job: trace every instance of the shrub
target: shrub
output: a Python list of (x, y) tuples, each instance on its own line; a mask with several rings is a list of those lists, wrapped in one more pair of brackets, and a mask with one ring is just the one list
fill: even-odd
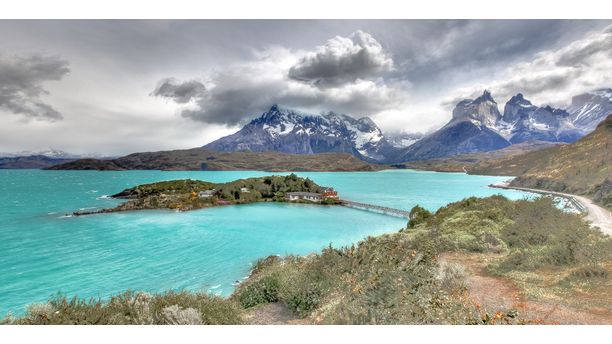
[(242, 323), (242, 313), (238, 305), (232, 301), (202, 293), (178, 292), (173, 291), (161, 294), (136, 293), (128, 291), (122, 294), (113, 296), (107, 301), (93, 299), (87, 300), (76, 298), (68, 299), (60, 294), (53, 298), (46, 304), (29, 306), (25, 316), (15, 319), (11, 322), (18, 324), (135, 324), (139, 325), (158, 324), (237, 324)]
[(467, 290), (467, 284), (466, 280), (467, 274), (464, 267), (456, 263), (452, 263), (442, 262), (439, 266), (437, 271), (436, 278), (439, 281), (440, 287), (444, 289), (451, 294), (463, 292), (463, 291)]
[(413, 228), (419, 224), (420, 224), (428, 220), (432, 215), (432, 213), (426, 209), (418, 205), (411, 209), (409, 216), (408, 228)]
[(164, 323), (174, 325), (198, 325), (202, 324), (202, 320), (199, 311), (193, 308), (181, 309), (178, 305), (173, 305), (162, 309), (162, 314)]
[(279, 284), (278, 277), (273, 274), (271, 275), (263, 276), (248, 284), (239, 295), (238, 299), (241, 305), (245, 308), (253, 307), (254, 306), (265, 303), (276, 302), (279, 300)]
[(582, 266), (575, 269), (571, 272), (571, 276), (573, 277), (586, 279), (595, 278), (607, 279), (609, 274), (608, 270), (603, 267), (599, 265), (589, 265), (587, 266)]

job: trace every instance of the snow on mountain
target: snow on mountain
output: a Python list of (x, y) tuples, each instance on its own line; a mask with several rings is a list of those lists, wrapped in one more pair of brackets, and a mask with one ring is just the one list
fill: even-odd
[(607, 115), (612, 114), (612, 88), (604, 88), (578, 95), (572, 98), (571, 104), (566, 110), (569, 114), (574, 125), (580, 128), (587, 133), (593, 131), (599, 123), (605, 119)]
[(507, 147), (511, 144), (499, 133), (496, 127), (502, 117), (496, 103), (489, 92), (485, 90), (481, 96), (475, 99), (466, 99), (459, 102), (455, 107), (452, 114), (452, 118), (446, 125), (406, 148), (400, 160), (405, 161), (424, 160), (461, 154), (495, 150)]
[(453, 111), (452, 117), (452, 121), (456, 122), (458, 121), (471, 120), (476, 125), (484, 125), (490, 127), (495, 127), (501, 116), (496, 103), (489, 91), (485, 90), (481, 96), (475, 99), (466, 99), (459, 102)]
[(39, 156), (44, 156), (49, 158), (64, 159), (69, 159), (80, 158), (81, 156), (65, 152), (65, 151), (53, 149), (51, 148), (46, 150), (40, 151), (22, 151), (11, 153), (0, 153), (0, 157), (16, 157)]
[[(500, 149), (509, 145), (528, 141), (573, 142), (586, 134), (582, 128), (577, 128), (571, 120), (571, 115), (565, 110), (553, 108), (549, 106), (539, 107), (533, 104), (520, 93), (514, 96), (505, 104), (503, 115), (499, 111), (497, 105), (490, 92), (485, 90), (482, 95), (474, 99), (466, 99), (458, 102), (452, 113), (452, 119), (443, 127), (406, 148), (405, 152), (400, 158), (405, 161), (416, 160), (423, 160), (466, 153), (488, 151)], [(605, 93), (600, 92), (600, 97), (611, 92)]]
[(534, 140), (554, 142), (565, 142), (570, 143), (575, 141), (584, 135), (581, 131), (575, 127), (571, 120), (569, 113), (565, 110), (553, 108), (549, 106), (539, 107), (534, 105), (519, 92), (507, 102), (504, 108), (504, 113), (499, 122), (497, 123), (496, 128), (504, 137), (514, 144)]
[(420, 140), (424, 135), (420, 133), (386, 133), (385, 136), (388, 142), (393, 146), (399, 148), (406, 148)]
[(263, 151), (277, 151), (298, 154), (309, 154), (329, 152), (346, 152), (357, 156), (365, 160), (382, 161), (396, 149), (387, 142), (382, 132), (370, 118), (366, 117), (358, 119), (345, 115), (332, 112), (317, 114), (311, 114), (274, 105), (266, 112), (246, 125), (236, 133), (207, 144), (204, 148), (224, 152), (247, 150), (256, 152)]
[(204, 148), (219, 151), (276, 151), (298, 154), (310, 154), (328, 152), (346, 152), (368, 161), (390, 163), (434, 158), (472, 152), (489, 151), (503, 148), (509, 145), (529, 141), (574, 142), (594, 129), (599, 122), (612, 112), (612, 88), (597, 90), (573, 97), (571, 106), (564, 110), (547, 106), (536, 106), (519, 93), (507, 101), (501, 114), (491, 92), (485, 90), (480, 97), (459, 101), (452, 113), (452, 118), (445, 126), (426, 136), (415, 134), (384, 134), (369, 117), (357, 118), (331, 112), (319, 114), (310, 114), (274, 105), (266, 112), (243, 127), (240, 131), (208, 144)]

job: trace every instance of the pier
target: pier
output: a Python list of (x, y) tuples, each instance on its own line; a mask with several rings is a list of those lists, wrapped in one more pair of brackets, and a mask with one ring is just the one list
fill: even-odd
[(352, 201), (345, 200), (341, 200), (341, 205), (344, 206), (363, 210), (399, 217), (409, 219), (410, 212), (405, 210), (387, 207), (371, 204)]

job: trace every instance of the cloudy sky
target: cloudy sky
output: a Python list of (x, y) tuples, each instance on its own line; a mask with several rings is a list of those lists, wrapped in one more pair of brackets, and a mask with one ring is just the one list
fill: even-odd
[(600, 87), (612, 87), (612, 21), (443, 21), (425, 20), (361, 21), (347, 20), (325, 21), (214, 21), (210, 20), (190, 21), (18, 21), (0, 20), (0, 152), (54, 148), (80, 154), (93, 153), (119, 155), (133, 152), (196, 147), (233, 132), (250, 119), (259, 115), (275, 103), (311, 112), (334, 111), (358, 117), (369, 116), (385, 131), (428, 132), (442, 125), (450, 118), (453, 105), (460, 99), (477, 96), (486, 87), (502, 107), (509, 97), (519, 92), (538, 105), (567, 106), (573, 95)]

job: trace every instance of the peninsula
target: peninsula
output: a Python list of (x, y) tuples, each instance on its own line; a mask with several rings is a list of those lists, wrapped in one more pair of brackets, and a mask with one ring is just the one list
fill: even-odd
[(79, 211), (72, 214), (79, 216), (102, 213), (151, 209), (166, 209), (180, 211), (185, 211), (225, 205), (254, 203), (255, 202), (282, 202), (286, 201), (322, 204), (339, 204), (337, 193), (331, 188), (319, 186), (308, 178), (301, 178), (294, 174), (290, 174), (286, 176), (270, 176), (241, 179), (226, 183), (215, 183), (191, 179), (164, 181), (148, 184), (139, 185), (122, 191), (110, 197), (118, 199), (126, 199), (127, 201), (113, 208), (109, 208), (86, 211)]

